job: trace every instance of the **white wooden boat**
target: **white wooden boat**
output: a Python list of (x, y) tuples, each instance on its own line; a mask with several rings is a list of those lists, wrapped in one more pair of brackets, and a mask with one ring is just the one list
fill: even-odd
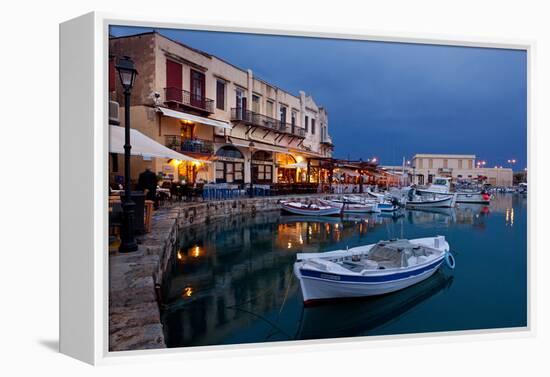
[(490, 194), (481, 191), (475, 192), (461, 191), (456, 192), (457, 196), (456, 203), (467, 203), (486, 204), (490, 204), (491, 196)]
[(297, 202), (281, 202), (281, 209), (286, 212), (296, 215), (309, 216), (326, 216), (341, 215), (341, 208), (327, 205), (313, 204), (315, 203), (308, 204)]
[(320, 203), (327, 206), (331, 206), (340, 208), (343, 213), (348, 214), (375, 213), (381, 212), (378, 208), (378, 203), (374, 202), (362, 202), (350, 201), (343, 199), (341, 200), (319, 200)]
[[(454, 194), (451, 190), (451, 179), (444, 177), (436, 177), (433, 183), (429, 185), (427, 189), (416, 189), (416, 193), (420, 195), (425, 196), (445, 194)], [(489, 204), (491, 197), (490, 195), (482, 191), (456, 191), (457, 196), (455, 201), (458, 203), (470, 203)]]
[(455, 261), (449, 249), (449, 245), (443, 236), (407, 240), (403, 239), (386, 241), (381, 241), (375, 244), (361, 246), (347, 250), (340, 250), (323, 253), (297, 253), (297, 260), (294, 265), (294, 272), (300, 282), (304, 302), (329, 299), (371, 296), (385, 294), (403, 289), (427, 279), (434, 274), (445, 261), (450, 268), (455, 267)]
[(452, 208), (455, 206), (457, 195), (455, 194), (451, 194), (449, 195), (442, 195), (424, 196), (416, 195), (411, 199), (406, 201), (406, 208)]

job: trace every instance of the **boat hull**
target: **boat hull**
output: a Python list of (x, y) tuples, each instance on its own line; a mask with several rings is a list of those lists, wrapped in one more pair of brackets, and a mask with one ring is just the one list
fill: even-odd
[(320, 200), (320, 202), (326, 205), (337, 207), (341, 209), (344, 214), (356, 214), (375, 213), (380, 212), (376, 203), (369, 204), (353, 203), (352, 202), (348, 203)]
[(456, 202), (459, 203), (464, 203), (485, 204), (490, 204), (490, 197), (489, 199), (485, 199), (483, 194), (479, 193), (457, 193), (457, 198)]
[(338, 275), (302, 269), (297, 265), (295, 265), (295, 274), (299, 277), (302, 291), (303, 299), (306, 304), (322, 300), (330, 300), (338, 298), (354, 298), (372, 296), (385, 294), (401, 290), (416, 284), (432, 276), (439, 268), (443, 262), (443, 256), (427, 266), (415, 270), (398, 272), (398, 273), (380, 276), (361, 276), (345, 277)]
[(428, 208), (453, 208), (456, 201), (456, 196), (452, 195), (442, 199), (438, 199), (422, 201), (409, 201), (406, 203), (406, 207), (415, 209)]
[(293, 206), (282, 204), (281, 209), (286, 212), (291, 214), (305, 216), (338, 216), (341, 212), (340, 208), (334, 207), (323, 209), (313, 209), (301, 208)]

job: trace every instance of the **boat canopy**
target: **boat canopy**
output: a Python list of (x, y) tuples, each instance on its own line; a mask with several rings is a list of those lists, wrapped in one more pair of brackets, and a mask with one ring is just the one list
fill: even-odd
[(369, 252), (368, 257), (369, 260), (377, 262), (378, 264), (387, 268), (404, 267), (408, 267), (410, 263), (409, 260), (412, 257), (427, 257), (433, 254), (434, 251), (423, 246), (416, 245), (405, 239), (397, 239), (399, 240), (383, 241), (378, 242)]

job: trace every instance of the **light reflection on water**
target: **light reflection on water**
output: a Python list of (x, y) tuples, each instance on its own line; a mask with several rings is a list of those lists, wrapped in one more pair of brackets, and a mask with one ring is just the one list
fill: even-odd
[[(278, 212), (259, 213), (254, 217), (233, 217), (207, 225), (195, 226), (182, 233), (163, 288), (166, 307), (163, 316), (167, 343), (170, 347), (370, 335), (526, 326), (526, 197), (502, 193), (489, 206), (465, 204), (456, 209), (404, 210), (397, 214), (322, 218), (316, 219), (293, 216), (281, 216)], [(412, 238), (436, 235), (446, 235), (456, 258), (458, 267), (452, 272), (441, 270), (425, 282), (396, 293), (357, 301), (303, 308), (299, 285), (292, 272), (296, 253), (335, 250), (397, 237)]]

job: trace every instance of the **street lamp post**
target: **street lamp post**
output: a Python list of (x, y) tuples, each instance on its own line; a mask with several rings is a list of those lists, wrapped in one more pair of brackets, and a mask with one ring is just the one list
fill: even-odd
[(121, 243), (119, 248), (119, 252), (132, 252), (137, 250), (138, 248), (135, 238), (134, 229), (134, 218), (135, 204), (131, 197), (130, 164), (131, 147), (130, 140), (130, 98), (131, 92), (137, 73), (132, 59), (127, 56), (123, 56), (119, 61), (116, 67), (124, 90), (125, 124), (125, 140), (124, 149), (125, 169), (124, 167), (125, 182), (124, 186), (125, 190), (124, 198), (122, 203), (123, 215), (123, 219), (121, 233)]

